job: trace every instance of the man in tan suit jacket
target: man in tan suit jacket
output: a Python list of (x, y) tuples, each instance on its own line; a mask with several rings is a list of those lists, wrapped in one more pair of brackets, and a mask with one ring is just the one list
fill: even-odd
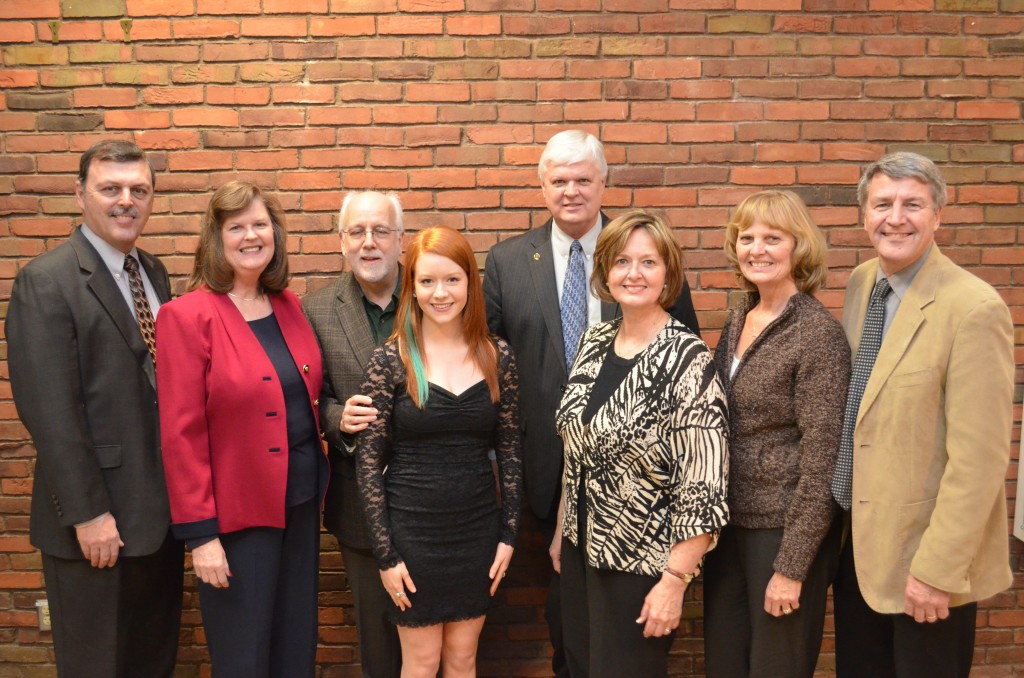
[(976, 602), (1011, 585), (1004, 480), (1010, 452), (1014, 384), (1013, 327), (1008, 308), (993, 288), (948, 260), (934, 243), (946, 194), (945, 183), (932, 161), (913, 153), (893, 153), (872, 164), (863, 175), (858, 192), (865, 228), (879, 257), (857, 267), (849, 281), (842, 321), (855, 356), (868, 339), (869, 303), (875, 283), (885, 278), (891, 288), (885, 306), (881, 346), (872, 365), (868, 359), (859, 407), (848, 399), (848, 427), (852, 429), (852, 489), (846, 480), (844, 503), (842, 473), (838, 463), (833, 490), (851, 525), (834, 587), (837, 677), (918, 676), (932, 678), (969, 676), (973, 651)]

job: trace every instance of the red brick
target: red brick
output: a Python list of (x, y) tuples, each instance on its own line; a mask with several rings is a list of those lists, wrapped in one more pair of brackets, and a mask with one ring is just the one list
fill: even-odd
[(109, 111), (104, 114), (104, 123), (108, 129), (153, 129), (170, 127), (170, 114), (166, 111), (150, 111), (146, 110), (136, 111), (122, 111)]
[(873, 12), (896, 11), (929, 11), (934, 9), (934, 0), (869, 0), (868, 5), (868, 9)]
[(744, 102), (705, 102), (697, 105), (697, 119), (703, 121), (722, 121), (753, 120), (762, 119), (763, 115), (762, 105), (758, 103)]
[(61, 16), (59, 0), (5, 0), (0, 6), (0, 19), (57, 18)]
[(327, 85), (304, 85), (292, 86), (278, 86), (273, 89), (273, 99), (275, 103), (335, 103), (335, 90), (333, 86)]
[(263, 11), (267, 14), (322, 14), (328, 12), (328, 0), (263, 0)]
[(774, 185), (793, 185), (796, 175), (794, 168), (788, 167), (733, 167), (730, 180), (735, 184)]
[(462, 102), (469, 101), (470, 95), (469, 83), (407, 83), (406, 88), (406, 100), (412, 102), (423, 102), (427, 101), (434, 102)]
[(437, 110), (435, 106), (379, 106), (375, 108), (373, 114), (374, 122), (380, 124), (413, 124), (432, 123), (437, 121)]
[(208, 85), (206, 92), (206, 103), (213, 105), (267, 105), (270, 100), (270, 87), (250, 86), (241, 87)]
[(242, 14), (258, 14), (260, 11), (259, 5), (248, 0), (196, 0), (196, 13), (200, 15), (207, 14), (241, 15)]
[(757, 163), (784, 162), (817, 162), (821, 160), (821, 147), (814, 144), (793, 144), (765, 143), (757, 145), (756, 156)]
[(8, 70), (0, 69), (0, 87), (5, 88), (14, 88), (33, 87), (38, 84), (38, 76), (37, 72), (28, 70)]
[(271, 143), (275, 146), (288, 147), (335, 146), (336, 132), (332, 129), (308, 129), (306, 130), (276, 130), (271, 133)]
[(192, 109), (174, 109), (173, 116), (175, 126), (214, 127), (239, 127), (239, 112), (234, 110), (202, 108), (194, 108)]
[(136, 132), (134, 136), (135, 142), (144, 149), (151, 150), (177, 150), (198, 148), (200, 146), (198, 133), (194, 131), (162, 131), (148, 130)]
[(408, 187), (408, 174), (403, 171), (396, 171), (374, 170), (370, 171), (352, 170), (345, 170), (343, 174), (343, 187), (352, 190), (400, 190)]
[(168, 168), (173, 171), (201, 171), (223, 169), (230, 169), (233, 165), (232, 152), (220, 151), (194, 151), (187, 153), (178, 153), (170, 154), (168, 158)]
[(276, 17), (274, 18), (243, 18), (240, 23), (241, 35), (259, 37), (307, 37), (307, 22), (305, 18), (292, 18)]
[(797, 167), (797, 180), (803, 184), (836, 184), (852, 186), (858, 182), (860, 177), (860, 168), (855, 165), (844, 166), (840, 165), (826, 165), (815, 167)]
[(143, 103), (160, 106), (165, 105), (198, 104), (203, 102), (203, 89), (200, 85), (191, 87), (148, 87), (142, 90)]
[(360, 167), (365, 163), (366, 150), (358, 148), (330, 150), (318, 149), (304, 149), (301, 153), (301, 167), (316, 169), (323, 168)]
[(885, 77), (894, 77), (899, 75), (900, 63), (898, 59), (877, 57), (860, 57), (858, 58), (837, 58), (834, 67), (836, 76), (847, 78), (860, 77), (874, 78)]
[(1021, 107), (1019, 102), (983, 102), (963, 101), (956, 104), (956, 117), (960, 119), (1006, 119), (1019, 120), (1021, 115)]
[(501, 35), (501, 16), (486, 16), (474, 15), (472, 16), (448, 16), (445, 21), (448, 35)]
[(222, 20), (201, 19), (197, 20), (178, 20), (173, 25), (173, 31), (175, 39), (238, 37), (240, 33), (239, 22), (231, 20)]
[(735, 129), (732, 125), (722, 124), (695, 123), (673, 125), (669, 126), (669, 138), (674, 143), (708, 143), (733, 141), (735, 137)]
[(426, 35), (443, 33), (443, 25), (441, 16), (379, 16), (377, 20), (377, 30), (380, 35)]
[(310, 21), (310, 36), (313, 37), (374, 35), (376, 29), (373, 17), (353, 16), (331, 17), (327, 18), (313, 17)]
[(236, 153), (235, 167), (240, 170), (268, 170), (297, 169), (299, 165), (299, 153), (295, 150), (278, 150), (274, 151), (240, 151)]
[(213, 62), (235, 62), (255, 60), (265, 60), (269, 55), (269, 44), (265, 42), (247, 42), (213, 43), (206, 43), (202, 45), (202, 56), (204, 61)]
[(829, 104), (825, 102), (804, 101), (806, 102), (766, 102), (764, 106), (764, 117), (768, 120), (824, 120), (829, 118)]
[(188, 16), (193, 14), (193, 0), (125, 0), (128, 15), (133, 17), (140, 16)]

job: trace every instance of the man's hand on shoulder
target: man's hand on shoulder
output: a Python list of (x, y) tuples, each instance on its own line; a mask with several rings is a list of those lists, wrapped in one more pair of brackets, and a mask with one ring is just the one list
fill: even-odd
[(905, 613), (920, 623), (933, 623), (938, 620), (949, 618), (949, 609), (950, 593), (936, 588), (922, 582), (909, 573), (905, 590)]
[(84, 557), (89, 560), (92, 566), (98, 568), (113, 567), (117, 562), (120, 548), (125, 545), (120, 538), (115, 518), (108, 512), (76, 527), (77, 538)]

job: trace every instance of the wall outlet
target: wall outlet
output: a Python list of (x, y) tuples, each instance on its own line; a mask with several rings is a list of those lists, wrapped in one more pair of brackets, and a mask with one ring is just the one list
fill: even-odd
[(51, 621), (49, 607), (47, 599), (42, 599), (35, 602), (37, 614), (39, 630), (44, 631), (51, 631)]

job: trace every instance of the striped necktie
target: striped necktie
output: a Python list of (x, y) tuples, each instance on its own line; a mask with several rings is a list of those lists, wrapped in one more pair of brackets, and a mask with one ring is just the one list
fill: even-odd
[(562, 320), (563, 338), (567, 368), (570, 372), (576, 355), (581, 337), (588, 324), (588, 299), (582, 246), (578, 240), (574, 240), (571, 245), (560, 304), (560, 311)]

